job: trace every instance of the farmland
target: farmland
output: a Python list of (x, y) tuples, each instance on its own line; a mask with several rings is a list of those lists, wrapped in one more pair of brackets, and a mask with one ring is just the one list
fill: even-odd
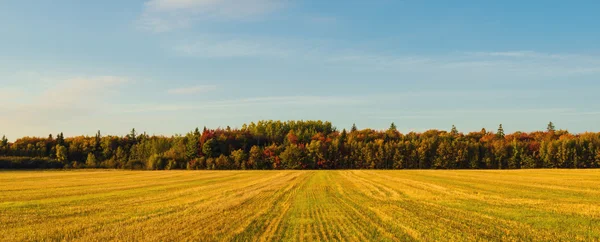
[(500, 171), (481, 170), (459, 171), (412, 170), (406, 171), (375, 170), (297, 171), (143, 171), (78, 170), (74, 171), (0, 171), (0, 241), (42, 240), (76, 240), (80, 241), (109, 240), (177, 241), (182, 240), (305, 240), (395, 241), (418, 240), (422, 241), (493, 240), (600, 240), (600, 170), (522, 170)]

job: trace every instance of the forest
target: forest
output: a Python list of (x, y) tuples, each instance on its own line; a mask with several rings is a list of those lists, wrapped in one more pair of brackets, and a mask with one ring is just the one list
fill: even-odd
[(55, 169), (94, 168), (162, 170), (180, 169), (197, 170), (238, 170), (295, 169), (509, 169), (532, 168), (600, 168), (600, 133), (590, 133), (572, 134), (564, 130), (557, 130), (551, 121), (545, 131), (505, 133), (502, 125), (494, 132), (483, 129), (479, 132), (461, 133), (453, 125), (451, 131), (431, 130), (420, 133), (412, 132), (404, 134), (399, 132), (393, 122), (387, 130), (359, 129), (354, 124), (350, 130), (339, 130), (329, 121), (277, 121), (269, 120), (245, 124), (240, 128), (196, 129), (184, 135), (160, 136), (137, 133), (135, 129), (125, 136), (103, 136), (99, 130), (95, 136), (64, 137), (62, 133), (45, 137), (24, 137), (11, 142), (4, 136), (0, 142), (0, 169)]

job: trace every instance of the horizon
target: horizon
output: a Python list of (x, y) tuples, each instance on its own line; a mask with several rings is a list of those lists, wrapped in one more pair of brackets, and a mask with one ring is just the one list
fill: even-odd
[(520, 1), (482, 2), (470, 0), (454, 2), (435, 1), (427, 3), (388, 0), (332, 2), (309, 0), (151, 0), (86, 2), (41, 0), (34, 3), (24, 1), (3, 1), (0, 5), (0, 34), (3, 38), (0, 60), (0, 134), (12, 141), (22, 137), (41, 137), (62, 132), (68, 137), (95, 134), (98, 129), (107, 134), (124, 135), (132, 128), (151, 134), (163, 135), (184, 134), (197, 127), (240, 127), (245, 123), (261, 120), (329, 120), (340, 130), (356, 123), (358, 127), (385, 131), (393, 121), (401, 133), (420, 132), (433, 129), (449, 131), (454, 124), (460, 132), (495, 131), (501, 123), (507, 133), (543, 131), (550, 119), (559, 128), (574, 133), (599, 132), (600, 112), (600, 45), (599, 19), (600, 2), (584, 0), (576, 4), (560, 1)]
[[(152, 137), (167, 137), (184, 136), (193, 133), (195, 129), (199, 129), (201, 133), (204, 128), (208, 130), (226, 130), (230, 127), (232, 131), (241, 130), (243, 126), (264, 121), (280, 121), (284, 123), (294, 121), (294, 122), (305, 121), (315, 121), (330, 122), (336, 132), (341, 132), (345, 130), (350, 133), (351, 127), (345, 127), (341, 128), (336, 126), (332, 122), (325, 120), (258, 120), (249, 123), (245, 123), (239, 126), (230, 126), (228, 125), (216, 127), (195, 127), (186, 132), (182, 133), (163, 134), (149, 133), (146, 131), (133, 128), (128, 130), (130, 131), (119, 134), (103, 133), (100, 129), (93, 133), (78, 134), (72, 135), (64, 135), (64, 132), (60, 132), (50, 133), (45, 136), (33, 136), (11, 137), (6, 136), (0, 133), (0, 137), (5, 137), (11, 143), (23, 138), (37, 138), (44, 139), (51, 135), (55, 139), (57, 135), (62, 134), (64, 138), (87, 137), (94, 137), (99, 131), (103, 137), (104, 136), (127, 137), (134, 129), (138, 136), (143, 134)], [(455, 125), (451, 125), (451, 129), (435, 129), (415, 130), (403, 131), (396, 128), (396, 129), (399, 134), (406, 135), (412, 133), (421, 134), (430, 131), (437, 131), (449, 133)], [(496, 134), (500, 124), (494, 129), (483, 128), (475, 130), (464, 131), (456, 127), (459, 134), (467, 135), (471, 133), (478, 133), (485, 129), (488, 134)], [(505, 130), (503, 125), (504, 132), (508, 135), (512, 135), (518, 133), (522, 133), (529, 134), (539, 132), (548, 132), (547, 128), (545, 129), (534, 130), (528, 131), (518, 130), (510, 132)], [(576, 135), (587, 133), (591, 131), (579, 132), (579, 133), (568, 131), (570, 130), (555, 127), (555, 123), (551, 122), (546, 125), (552, 124), (557, 132), (565, 132), (569, 134)], [(396, 125), (393, 121), (388, 128), (382, 129), (376, 129), (368, 127), (361, 127), (356, 125), (358, 131), (371, 130), (378, 132), (384, 132), (390, 128), (392, 124)]]

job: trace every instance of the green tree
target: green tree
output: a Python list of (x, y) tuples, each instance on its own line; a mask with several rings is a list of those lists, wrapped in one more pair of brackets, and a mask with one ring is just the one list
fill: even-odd
[(95, 168), (97, 167), (96, 158), (94, 154), (90, 152), (87, 157), (85, 164), (86, 167), (89, 168)]
[(62, 132), (61, 133), (57, 135), (56, 142), (59, 145), (64, 146), (65, 144), (64, 136)]
[(289, 144), (285, 149), (280, 155), (280, 156), (282, 160), (282, 164), (284, 169), (296, 169), (303, 168), (303, 160), (305, 159), (306, 155), (301, 148), (296, 145), (292, 144)]
[(505, 135), (504, 130), (502, 124), (500, 124), (497, 132), (496, 135), (499, 139), (504, 139)]
[(201, 136), (201, 134), (198, 127), (196, 127), (194, 131), (194, 135), (198, 140)]
[(166, 159), (160, 155), (158, 154), (152, 154), (147, 161), (147, 163), (146, 168), (152, 170), (163, 170), (166, 164)]
[(232, 151), (230, 156), (234, 163), (234, 169), (243, 169), (243, 170), (247, 169), (247, 156), (243, 149), (238, 149), (233, 151)]
[(131, 133), (127, 136), (134, 144), (137, 143), (137, 133), (134, 127), (130, 132)]
[(547, 126), (547, 132), (551, 132), (551, 133), (555, 132), (555, 127), (553, 123), (554, 122), (549, 122), (549, 124)]
[(58, 144), (56, 147), (56, 156), (57, 160), (63, 163), (66, 163), (67, 161), (67, 152), (68, 152), (66, 147), (62, 145)]
[(124, 167), (128, 160), (127, 152), (121, 147), (119, 146), (117, 149), (115, 156), (116, 166), (115, 168), (119, 168)]
[(199, 157), (198, 152), (198, 140), (195, 135), (188, 135), (186, 138), (186, 146), (185, 150), (186, 156), (187, 161), (189, 161)]
[(388, 130), (389, 131), (395, 132), (399, 131), (397, 129), (397, 127), (394, 122), (392, 122)]
[(213, 138), (214, 139), (210, 139), (205, 142), (202, 147), (202, 153), (206, 156), (212, 158), (218, 157), (218, 155), (219, 155), (217, 151), (218, 149), (218, 145), (217, 141)]
[(0, 155), (7, 155), (8, 153), (8, 139), (3, 135), (1, 140), (0, 143)]
[(8, 140), (5, 135), (3, 135), (1, 141), (1, 143), (0, 143), (2, 147), (4, 147), (8, 145)]
[(356, 125), (354, 122), (351, 129), (351, 133), (353, 133), (357, 131), (358, 130)]
[(249, 153), (248, 163), (248, 167), (247, 168), (257, 169), (261, 169), (263, 166), (264, 161), (264, 157), (262, 151), (262, 149), (258, 146), (252, 146)]
[(450, 133), (454, 136), (457, 136), (459, 133), (455, 125), (452, 125), (452, 128)]

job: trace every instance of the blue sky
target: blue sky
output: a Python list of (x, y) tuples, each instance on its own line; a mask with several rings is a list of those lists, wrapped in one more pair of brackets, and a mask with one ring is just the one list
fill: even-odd
[(0, 2), (0, 113), (0, 132), (12, 139), (23, 136), (45, 136), (50, 133), (64, 132), (66, 136), (93, 134), (99, 129), (106, 134), (126, 134), (131, 127), (153, 134), (185, 133), (196, 127), (239, 127), (244, 123), (265, 119), (318, 119), (332, 121), (339, 128), (349, 128), (354, 122), (361, 128), (386, 129), (392, 121), (403, 132), (437, 129), (448, 130), (454, 124), (463, 132), (497, 128), (501, 122), (508, 132), (541, 130), (551, 120), (559, 127), (573, 132), (600, 131), (600, 30), (600, 1), (401, 1), (381, 0), (359, 1), (240, 0), (52, 1), (7, 1)]

